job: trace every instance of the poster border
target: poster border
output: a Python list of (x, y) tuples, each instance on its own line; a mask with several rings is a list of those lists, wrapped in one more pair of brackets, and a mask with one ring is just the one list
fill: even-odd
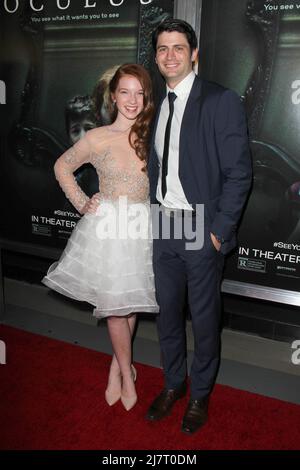
[(224, 279), (222, 283), (221, 290), (224, 293), (229, 294), (233, 294), (237, 296), (243, 296), (249, 298), (254, 298), (259, 300), (263, 300), (295, 306), (300, 306), (300, 293), (293, 291), (259, 285)]

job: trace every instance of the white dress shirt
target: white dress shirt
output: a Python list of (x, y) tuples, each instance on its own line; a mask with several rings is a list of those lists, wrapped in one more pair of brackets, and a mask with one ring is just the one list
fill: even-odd
[[(194, 71), (192, 71), (172, 90), (167, 85), (167, 95), (162, 104), (156, 132), (155, 139), (155, 148), (159, 161), (159, 176), (156, 196), (157, 200), (167, 208), (193, 210), (186, 198), (179, 177), (179, 145), (181, 125), (184, 112), (186, 105), (195, 77)], [(166, 126), (169, 115), (169, 111), (168, 92), (174, 92), (177, 96), (174, 105), (174, 112), (171, 125), (168, 163), (167, 186), (167, 192), (164, 199), (162, 195), (161, 186), (162, 161), (164, 146), (164, 139)]]

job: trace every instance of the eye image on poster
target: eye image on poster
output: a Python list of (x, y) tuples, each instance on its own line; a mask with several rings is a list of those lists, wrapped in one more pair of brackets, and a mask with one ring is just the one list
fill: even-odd
[(239, 248), (228, 258), (225, 279), (291, 291), (300, 292), (300, 102), (300, 2), (294, 1), (229, 0), (202, 0), (200, 63), (200, 72), (203, 77), (221, 84), (236, 91), (244, 102), (247, 114), (254, 175), (252, 191), (239, 230)]
[[(63, 248), (69, 236), (81, 216), (67, 199), (56, 181), (53, 168), (58, 157), (82, 137), (89, 129), (111, 123), (107, 107), (108, 84), (118, 66), (125, 63), (141, 63), (150, 70), (154, 63), (151, 41), (151, 32), (159, 22), (173, 14), (173, 0), (92, 0), (46, 0), (40, 1), (18, 0), (1, 1), (0, 14), (1, 47), (0, 52), (0, 81), (1, 149), (0, 171), (1, 179), (1, 237), (19, 242)], [(78, 169), (74, 177), (89, 197), (100, 190), (97, 175), (91, 164)], [(152, 76), (158, 83), (157, 71)]]

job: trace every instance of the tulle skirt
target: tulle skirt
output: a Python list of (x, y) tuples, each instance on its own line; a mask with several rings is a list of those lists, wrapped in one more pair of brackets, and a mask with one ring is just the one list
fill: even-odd
[(69, 239), (66, 247), (59, 261), (51, 265), (47, 274), (42, 281), (47, 286), (71, 298), (90, 303), (95, 307), (93, 314), (99, 318), (110, 316), (125, 316), (135, 312), (157, 313), (159, 309), (155, 297), (154, 278), (152, 264), (152, 242), (150, 220), (150, 208), (149, 203), (137, 204), (129, 204), (127, 209), (120, 209), (120, 204), (107, 201), (102, 201), (96, 214), (87, 214), (82, 217), (73, 231)]

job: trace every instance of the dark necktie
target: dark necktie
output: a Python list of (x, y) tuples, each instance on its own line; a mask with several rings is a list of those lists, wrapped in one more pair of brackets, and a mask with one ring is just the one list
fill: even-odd
[(162, 197), (164, 198), (166, 194), (167, 190), (167, 182), (166, 182), (168, 171), (168, 162), (169, 150), (170, 136), (171, 124), (174, 111), (174, 101), (176, 100), (177, 96), (174, 92), (169, 92), (168, 94), (169, 106), (169, 115), (168, 120), (166, 126), (164, 141), (164, 146), (162, 164)]

